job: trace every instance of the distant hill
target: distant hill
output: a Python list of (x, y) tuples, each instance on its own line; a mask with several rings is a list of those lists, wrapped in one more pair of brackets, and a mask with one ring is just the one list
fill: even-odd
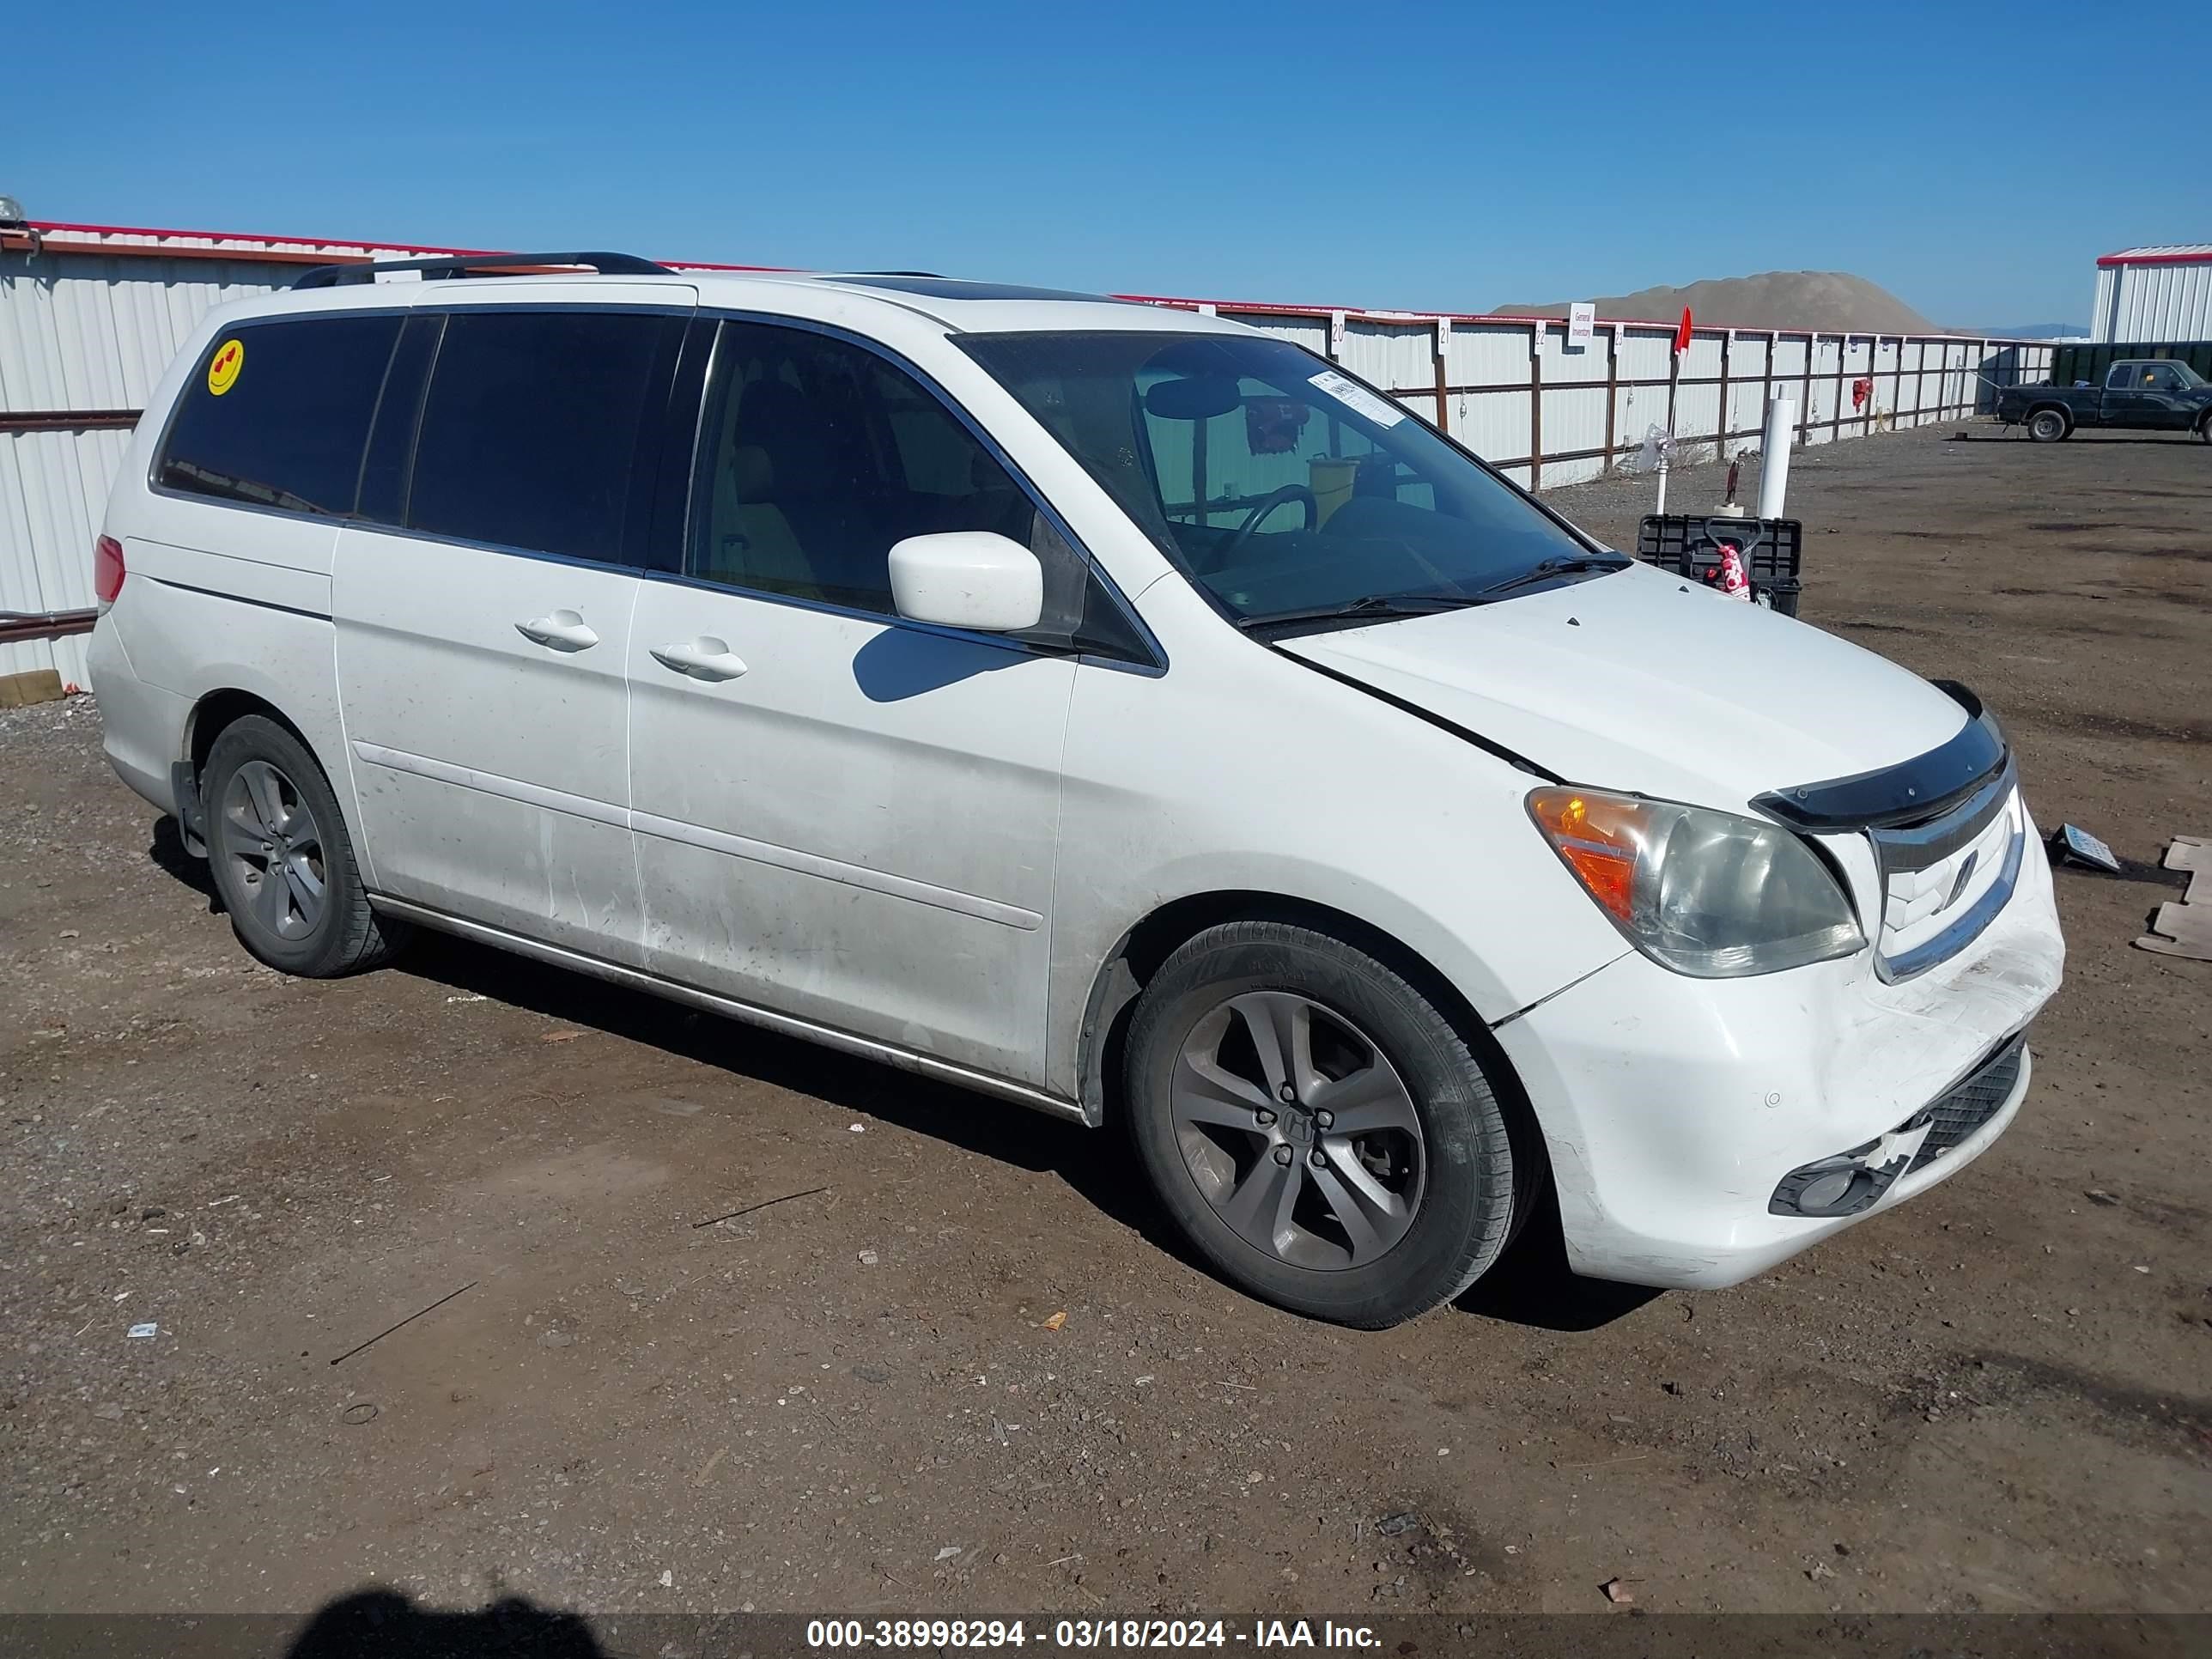
[(2090, 331), (2087, 324), (2034, 323), (1954, 331), (2011, 339), (2046, 339), (2087, 338)]
[[(1746, 276), (1703, 280), (1680, 287), (1655, 287), (1621, 295), (1596, 297), (1595, 302), (1600, 318), (1666, 321), (1676, 320), (1686, 304), (1698, 325), (1725, 327), (1922, 333), (1942, 331), (1911, 307), (1867, 279), (1843, 272), (1774, 271)], [(1565, 316), (1566, 303), (1497, 306), (1492, 314)]]

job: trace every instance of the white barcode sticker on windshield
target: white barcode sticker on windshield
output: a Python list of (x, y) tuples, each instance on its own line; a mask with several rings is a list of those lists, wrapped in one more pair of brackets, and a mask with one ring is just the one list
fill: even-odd
[(1310, 383), (1373, 422), (1388, 428), (1406, 418), (1407, 411), (1397, 404), (1370, 392), (1333, 370), (1326, 370), (1310, 377)]

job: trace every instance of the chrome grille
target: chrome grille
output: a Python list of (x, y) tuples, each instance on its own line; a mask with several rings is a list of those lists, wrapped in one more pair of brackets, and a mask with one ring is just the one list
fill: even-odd
[(2024, 852), (2026, 819), (2019, 801), (2014, 771), (2009, 764), (1960, 804), (1922, 823), (1869, 830), (1880, 867), (1884, 905), (1876, 944), (1876, 964), (1885, 981), (1902, 981), (1936, 966), (1976, 939), (2008, 900)]

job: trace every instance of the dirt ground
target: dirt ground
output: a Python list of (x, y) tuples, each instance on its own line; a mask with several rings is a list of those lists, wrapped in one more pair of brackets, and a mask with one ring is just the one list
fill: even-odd
[[(90, 699), (0, 715), (0, 1611), (305, 1610), (368, 1583), (464, 1608), (505, 1594), (602, 1616), (656, 1611), (1369, 1612), (1601, 1609), (1617, 1577), (1644, 1610), (2205, 1610), (2212, 1539), (2212, 969), (2130, 947), (2170, 886), (2149, 869), (2172, 832), (2212, 834), (2212, 448), (2176, 441), (1958, 441), (1947, 428), (1801, 453), (1791, 506), (1808, 523), (1807, 619), (1984, 694), (2014, 734), (2039, 817), (2082, 823), (2136, 863), (2126, 878), (2061, 874), (2069, 982), (2036, 1028), (2036, 1087), (2012, 1133), (1960, 1177), (1735, 1291), (1655, 1295), (1571, 1279), (1540, 1226), (1458, 1307), (1379, 1336), (1305, 1324), (1234, 1294), (1176, 1253), (1116, 1140), (460, 944), (426, 939), (403, 967), (338, 983), (291, 981), (251, 963), (168, 827), (106, 771)], [(1639, 479), (1559, 492), (1567, 512), (1628, 540), (1650, 486)], [(1711, 471), (1676, 476), (1678, 506), (1718, 496)]]

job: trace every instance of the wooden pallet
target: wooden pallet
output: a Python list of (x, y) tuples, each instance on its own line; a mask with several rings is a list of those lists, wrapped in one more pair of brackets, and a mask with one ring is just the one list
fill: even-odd
[(2152, 923), (2152, 931), (2134, 941), (2140, 948), (2172, 956), (2212, 962), (2212, 844), (2199, 837), (2176, 836), (2162, 860), (2166, 868), (2189, 871), (2191, 878), (2181, 900), (2163, 903)]

